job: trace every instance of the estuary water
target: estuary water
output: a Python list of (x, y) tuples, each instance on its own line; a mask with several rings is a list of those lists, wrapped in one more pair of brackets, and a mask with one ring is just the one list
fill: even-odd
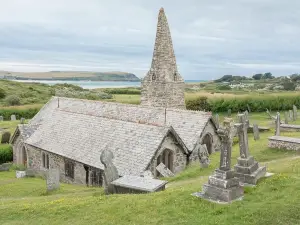
[[(42, 83), (50, 85), (61, 84), (66, 83), (70, 84), (77, 85), (85, 89), (108, 88), (112, 88), (131, 87), (139, 87), (141, 86), (141, 82), (137, 82), (119, 81), (81, 81), (63, 80), (65, 81), (59, 80), (14, 80), (14, 81), (31, 83), (33, 82), (38, 83)], [(200, 80), (185, 80), (186, 83), (202, 82)]]

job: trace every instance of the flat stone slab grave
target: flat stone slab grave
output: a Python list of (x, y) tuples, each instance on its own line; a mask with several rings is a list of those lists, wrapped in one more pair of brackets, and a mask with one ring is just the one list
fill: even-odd
[(300, 138), (296, 138), (280, 136), (271, 136), (273, 137), (269, 137), (268, 147), (273, 148), (288, 150), (292, 150), (296, 151), (300, 150)]
[(165, 189), (165, 185), (169, 182), (165, 181), (156, 179), (152, 179), (136, 176), (126, 175), (112, 182), (112, 183), (115, 187), (117, 191), (117, 193), (145, 193), (161, 191)]
[(286, 124), (282, 124), (281, 123), (280, 128), (282, 131), (287, 131), (300, 132), (300, 125)]
[[(261, 127), (259, 126), (258, 128), (259, 132), (265, 132), (270, 131), (270, 128), (268, 127)], [(248, 129), (248, 133), (253, 133), (253, 125), (249, 125)]]

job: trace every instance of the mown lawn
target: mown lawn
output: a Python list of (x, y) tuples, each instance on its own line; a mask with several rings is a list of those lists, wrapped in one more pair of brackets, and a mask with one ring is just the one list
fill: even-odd
[[(246, 224), (253, 225), (280, 224), (284, 225), (291, 224), (300, 224), (300, 203), (300, 181), (299, 176), (300, 156), (297, 152), (268, 149), (266, 138), (274, 134), (274, 128), (270, 132), (262, 133), (259, 141), (253, 141), (253, 135), (249, 134), (250, 153), (262, 164), (267, 164), (268, 172), (275, 172), (274, 176), (261, 180), (256, 187), (246, 187), (243, 201), (238, 201), (228, 205), (219, 205), (194, 197), (192, 193), (201, 191), (203, 183), (207, 182), (208, 177), (219, 164), (219, 152), (211, 155), (211, 164), (208, 168), (202, 169), (197, 162), (177, 176), (169, 179), (168, 187), (165, 191), (151, 194), (133, 195), (115, 195), (105, 196), (102, 188), (91, 188), (66, 184), (62, 184), (60, 189), (52, 193), (45, 193), (46, 183), (42, 178), (28, 178), (18, 179), (14, 178), (14, 171), (0, 173), (0, 224), (80, 224), (190, 224)], [(251, 114), (250, 121), (255, 117), (262, 125), (268, 122), (264, 114)], [(232, 161), (233, 166), (239, 154), (237, 143), (233, 146)], [(300, 133), (281, 133), (285, 135), (298, 137)]]

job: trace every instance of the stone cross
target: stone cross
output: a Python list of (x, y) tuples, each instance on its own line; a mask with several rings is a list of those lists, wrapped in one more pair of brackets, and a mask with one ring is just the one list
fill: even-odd
[(293, 111), (291, 110), (289, 110), (289, 116), (290, 120), (293, 120)]
[(209, 157), (209, 155), (206, 144), (202, 144), (204, 145), (199, 145), (198, 151), (198, 155), (200, 163), (200, 166), (203, 168), (209, 167), (208, 166), (210, 162)]
[(238, 115), (239, 119), (239, 123), (235, 124), (235, 126), (237, 129), (239, 140), (240, 157), (243, 158), (248, 158), (249, 156), (248, 136), (248, 132), (249, 122), (247, 119), (245, 114), (240, 114)]
[(219, 115), (217, 113), (215, 116), (215, 122), (218, 130), (219, 126)]
[(288, 124), (289, 118), (288, 119), (289, 115), (288, 117), (288, 112), (286, 112), (284, 113), (285, 119), (285, 124)]
[(255, 141), (260, 139), (259, 133), (259, 129), (257, 124), (253, 124), (253, 129), (254, 139)]
[(231, 122), (230, 120), (226, 120), (223, 122), (224, 126), (225, 127), (217, 129), (217, 132), (221, 140), (221, 145), (220, 164), (219, 169), (223, 171), (229, 171), (231, 168), (231, 156), (232, 146), (231, 127)]
[(275, 136), (280, 136), (280, 114), (281, 113), (277, 112), (277, 115), (275, 123)]
[(58, 189), (60, 186), (60, 174), (59, 169), (49, 169), (47, 172), (47, 176), (46, 176), (47, 178), (46, 179), (47, 191), (50, 191)]
[(4, 120), (2, 115), (1, 117), (0, 115), (0, 122)]
[(231, 109), (228, 109), (228, 111), (227, 116), (230, 117), (231, 117)]
[(21, 124), (24, 124), (25, 122), (25, 118), (21, 118), (20, 121)]
[(297, 108), (294, 104), (293, 106), (293, 119), (294, 121), (297, 120)]
[(15, 121), (16, 119), (16, 115), (11, 115), (11, 121)]
[(104, 189), (106, 194), (116, 193), (115, 188), (111, 183), (113, 181), (119, 178), (119, 177), (117, 169), (113, 163), (113, 158), (114, 158), (113, 154), (110, 150), (106, 149), (101, 153), (100, 158), (101, 163), (104, 165)]

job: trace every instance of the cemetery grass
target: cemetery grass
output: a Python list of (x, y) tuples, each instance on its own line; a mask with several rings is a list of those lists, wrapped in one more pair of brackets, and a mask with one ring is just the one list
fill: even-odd
[[(47, 194), (45, 181), (41, 178), (28, 178), (18, 179), (14, 178), (14, 171), (0, 173), (0, 224), (113, 224), (246, 224), (285, 224), (299, 224), (300, 218), (299, 210), (300, 188), (299, 170), (300, 166), (300, 156), (297, 152), (268, 149), (267, 144), (267, 137), (273, 135), (274, 129), (269, 132), (261, 133), (259, 141), (254, 141), (251, 133), (249, 139), (250, 152), (261, 165), (267, 163), (267, 171), (277, 173), (269, 178), (262, 179), (256, 187), (246, 187), (243, 201), (236, 201), (229, 205), (219, 205), (194, 197), (192, 193), (201, 191), (203, 184), (207, 182), (208, 177), (218, 165), (220, 156), (218, 152), (212, 155), (211, 164), (208, 168), (202, 169), (197, 162), (175, 177), (169, 179), (168, 187), (165, 191), (151, 194), (131, 195), (115, 195), (105, 196), (102, 188), (91, 188), (76, 185), (62, 184), (60, 189)], [(236, 164), (236, 159), (238, 155), (238, 144), (233, 146), (232, 165)], [(282, 135), (298, 137), (299, 133), (286, 133)]]

